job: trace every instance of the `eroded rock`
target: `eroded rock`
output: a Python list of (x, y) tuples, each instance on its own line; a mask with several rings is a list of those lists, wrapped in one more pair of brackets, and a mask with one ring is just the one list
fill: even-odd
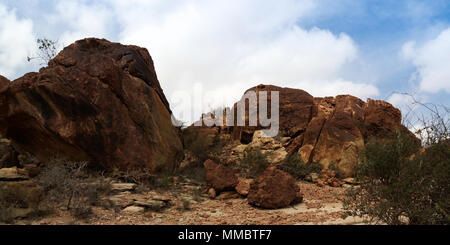
[(302, 201), (302, 197), (299, 186), (296, 183), (294, 178), (287, 173), (280, 170), (275, 167), (270, 167), (259, 177), (251, 184), (251, 187), (247, 197), (249, 204), (263, 208), (272, 209), (283, 208)]

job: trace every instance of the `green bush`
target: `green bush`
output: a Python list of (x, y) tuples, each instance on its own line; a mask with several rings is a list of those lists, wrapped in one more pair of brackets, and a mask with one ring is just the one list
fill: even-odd
[(408, 224), (450, 224), (450, 150), (449, 140), (436, 142), (422, 150), (415, 140), (408, 135), (398, 132), (393, 139), (373, 140), (369, 141), (362, 155), (362, 161), (358, 170), (357, 178), (361, 184), (359, 188), (353, 188), (348, 191), (344, 206), (348, 215), (367, 217), (372, 221), (380, 221), (391, 225)]
[(267, 159), (267, 155), (262, 153), (262, 151), (258, 148), (247, 148), (244, 152), (243, 158), (241, 159), (239, 163), (239, 167), (241, 171), (246, 176), (252, 178), (258, 177), (260, 175), (270, 166), (270, 162)]
[(312, 173), (316, 173), (319, 174), (322, 169), (322, 167), (320, 164), (314, 163), (307, 164), (302, 161), (296, 154), (289, 154), (285, 159), (282, 164), (278, 166), (279, 169), (284, 171), (292, 175), (294, 178), (299, 179), (305, 179), (306, 177)]

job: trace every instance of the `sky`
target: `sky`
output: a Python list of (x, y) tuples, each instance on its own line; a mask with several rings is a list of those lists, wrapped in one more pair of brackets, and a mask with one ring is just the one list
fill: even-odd
[(92, 0), (57, 1), (53, 0), (0, 0), (0, 74), (13, 81), (29, 71), (37, 71), (41, 66), (41, 62), (27, 62), (26, 57), (37, 53), (36, 38), (47, 38), (58, 41), (60, 49), (81, 38), (92, 37), (105, 38), (111, 41), (141, 46), (148, 49), (153, 59), (160, 83), (176, 117), (191, 123), (201, 114), (219, 106), (230, 106), (239, 99), (248, 88), (261, 84), (268, 84), (302, 89), (315, 96), (334, 96), (340, 94), (351, 94), (364, 100), (368, 98), (386, 100), (404, 111), (411, 108), (412, 98), (402, 93), (409, 93), (419, 101), (450, 106), (450, 1), (444, 0), (425, 1), (411, 0), (246, 0)]

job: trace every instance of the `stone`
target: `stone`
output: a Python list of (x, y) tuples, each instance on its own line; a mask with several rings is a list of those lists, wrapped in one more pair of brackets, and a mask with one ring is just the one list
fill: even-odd
[(124, 212), (128, 213), (141, 214), (145, 212), (145, 208), (144, 207), (136, 206), (129, 206), (122, 210)]
[(249, 203), (254, 206), (269, 209), (274, 209), (283, 208), (302, 201), (302, 197), (299, 186), (296, 183), (294, 178), (289, 174), (274, 167), (269, 167), (260, 177), (256, 178), (252, 184), (247, 198)]
[(7, 85), (2, 77), (0, 88), (0, 135), (10, 139), (13, 147), (20, 153), (27, 152), (34, 156), (41, 162), (47, 162), (57, 155), (72, 161), (88, 161), (96, 167), (125, 170), (134, 169), (144, 169), (154, 174), (165, 169), (175, 169), (183, 158), (183, 147), (180, 129), (173, 126), (170, 107), (157, 78), (152, 58), (146, 49), (130, 45), (123, 45), (102, 39), (88, 38), (76, 42), (68, 46), (37, 73), (29, 73)]
[(231, 191), (226, 191), (221, 193), (215, 198), (218, 200), (223, 200), (236, 199), (240, 198), (240, 195), (238, 193)]
[(116, 192), (123, 192), (127, 191), (131, 192), (134, 191), (137, 185), (134, 183), (115, 183), (111, 184), (111, 191)]
[(211, 160), (206, 160), (204, 163), (205, 171), (205, 175), (206, 183), (210, 186), (215, 189), (216, 192), (220, 192), (228, 190), (233, 190), (238, 183), (238, 178), (234, 172), (229, 168), (225, 166), (218, 164)]
[(134, 200), (134, 205), (137, 206), (145, 207), (147, 209), (155, 211), (158, 211), (166, 207), (166, 202), (158, 200), (143, 198), (139, 198)]
[(349, 184), (354, 185), (358, 184), (356, 180), (354, 179), (356, 178), (346, 178), (342, 180), (343, 182)]
[(251, 187), (251, 185), (254, 181), (254, 179), (241, 179), (235, 189), (237, 193), (238, 193), (243, 196), (247, 196)]
[(207, 192), (209, 198), (211, 199), (215, 199), (217, 194), (216, 193), (215, 189), (213, 188), (209, 188), (208, 190), (208, 194)]
[(0, 169), (0, 181), (14, 181), (25, 180), (29, 179), (29, 177), (27, 171), (22, 169), (18, 169), (17, 167), (12, 167), (14, 168), (4, 168)]

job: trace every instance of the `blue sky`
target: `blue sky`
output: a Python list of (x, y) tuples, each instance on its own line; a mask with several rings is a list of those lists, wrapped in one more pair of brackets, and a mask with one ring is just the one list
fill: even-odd
[[(215, 106), (230, 105), (240, 97), (247, 88), (262, 83), (303, 89), (315, 96), (333, 96), (339, 94), (352, 94), (363, 99), (370, 98), (387, 100), (403, 110), (411, 104), (410, 97), (391, 93), (395, 92), (412, 93), (419, 101), (450, 105), (450, 1), (441, 0), (429, 1), (407, 0), (289, 0), (273, 1), (251, 0), (228, 1), (210, 0), (128, 0), (62, 1), (50, 0), (34, 1), (16, 0), (0, 0), (0, 74), (12, 79), (22, 76), (25, 72), (39, 70), (39, 63), (26, 63), (26, 57), (37, 52), (35, 42), (36, 37), (46, 37), (57, 40), (64, 46), (84, 37), (102, 37), (114, 41), (146, 47), (152, 55), (161, 84), (177, 116), (188, 121), (193, 120), (184, 112), (190, 110), (194, 116)], [(181, 102), (180, 97), (200, 95), (204, 98), (202, 104)]]

